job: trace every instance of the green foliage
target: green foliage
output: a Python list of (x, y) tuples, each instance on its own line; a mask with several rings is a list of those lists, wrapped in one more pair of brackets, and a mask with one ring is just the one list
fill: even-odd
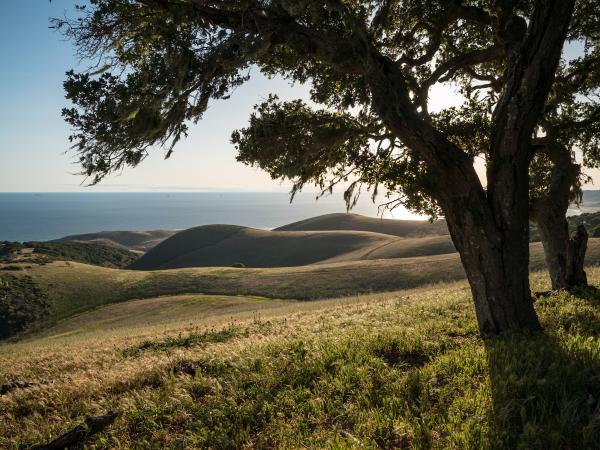
[[(166, 146), (171, 149), (187, 131), (186, 120), (198, 120), (204, 112), (210, 99), (225, 98), (230, 89), (246, 81), (247, 75), (238, 73), (249, 65), (240, 55), (256, 49), (260, 43), (239, 33), (228, 33), (214, 26), (205, 26), (192, 20), (194, 6), (180, 2), (173, 8), (150, 7), (146, 12), (142, 12), (139, 4), (126, 1), (93, 1), (94, 10), (82, 22), (70, 23), (56, 19), (55, 26), (66, 30), (67, 34), (77, 40), (80, 52), (90, 55), (106, 45), (106, 67), (95, 74), (68, 72), (64, 86), (68, 99), (74, 102), (79, 108), (64, 108), (63, 117), (78, 130), (70, 138), (74, 148), (80, 154), (80, 162), (86, 175), (93, 176), (92, 182), (97, 182), (109, 172), (127, 165), (136, 166), (146, 155), (150, 146)], [(121, 75), (105, 72), (111, 66)]]
[(42, 290), (29, 276), (18, 276), (3, 274), (0, 279), (0, 339), (7, 338), (27, 329), (29, 327), (50, 313), (50, 304), (47, 293)]
[(3, 241), (5, 242), (0, 242), (0, 258), (7, 258), (17, 253), (23, 249), (23, 245), (19, 242)]
[(48, 257), (52, 260), (73, 261), (105, 267), (119, 268), (123, 268), (128, 266), (137, 260), (138, 255), (128, 250), (106, 245), (93, 243), (63, 242), (27, 242), (23, 245), (34, 249), (34, 253), (44, 255)]
[(258, 166), (267, 171), (273, 178), (290, 179), (294, 180), (294, 191), (300, 190), (306, 183), (312, 183), (323, 189), (329, 188), (328, 179), (332, 172), (335, 177), (346, 181), (353, 172), (352, 167), (366, 165), (373, 158), (369, 150), (369, 139), (379, 136), (382, 131), (380, 123), (368, 123), (368, 118), (350, 116), (352, 115), (321, 110), (314, 111), (301, 101), (280, 102), (276, 96), (271, 96), (267, 101), (255, 107), (255, 112), (251, 115), (249, 127), (232, 133), (232, 142), (238, 151), (238, 161)]
[(172, 349), (179, 347), (188, 348), (198, 346), (203, 346), (207, 344), (226, 342), (241, 335), (241, 330), (236, 326), (232, 325), (221, 330), (210, 330), (200, 333), (190, 333), (184, 336), (180, 334), (179, 336), (158, 341), (147, 340), (134, 347), (128, 348), (123, 353), (128, 356), (136, 356), (145, 350), (162, 351)]

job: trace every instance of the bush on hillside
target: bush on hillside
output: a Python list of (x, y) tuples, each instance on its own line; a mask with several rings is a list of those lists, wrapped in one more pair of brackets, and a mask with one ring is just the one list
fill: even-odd
[(10, 256), (19, 251), (23, 248), (23, 244), (19, 242), (18, 242), (2, 241), (4, 242), (0, 242), (0, 258), (2, 258)]
[(7, 338), (27, 329), (36, 321), (47, 315), (50, 305), (47, 294), (38, 287), (31, 277), (27, 276), (19, 276), (3, 274), (0, 280), (0, 339)]
[(23, 245), (34, 249), (34, 254), (42, 254), (54, 260), (62, 260), (71, 261), (111, 268), (124, 268), (131, 264), (137, 259), (138, 255), (128, 250), (101, 244), (93, 243), (67, 242), (27, 242)]

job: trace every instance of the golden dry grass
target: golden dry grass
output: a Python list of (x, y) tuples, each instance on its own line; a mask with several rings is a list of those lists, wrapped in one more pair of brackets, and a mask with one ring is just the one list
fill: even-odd
[[(57, 333), (0, 346), (0, 384), (18, 381), (32, 383), (31, 387), (13, 390), (0, 398), (0, 448), (22, 448), (48, 440), (80, 423), (85, 417), (116, 409), (123, 413), (114, 425), (88, 442), (89, 448), (373, 448), (381, 447), (444, 448), (513, 448), (516, 442), (528, 443), (528, 448), (579, 448), (599, 436), (592, 407), (597, 402), (596, 357), (600, 352), (597, 300), (562, 296), (537, 301), (550, 340), (522, 337), (484, 341), (477, 336), (468, 286), (463, 282), (425, 286), (414, 290), (311, 302), (267, 302), (260, 299), (212, 298), (212, 311), (219, 301), (228, 304), (227, 314), (202, 314), (196, 317), (161, 315), (170, 302), (186, 301), (187, 297), (110, 306), (71, 320), (72, 325), (86, 328), (76, 333)], [(219, 330), (231, 330), (226, 339), (211, 343), (209, 338), (187, 346), (185, 337), (218, 335)], [(153, 323), (142, 324), (134, 318), (126, 319), (128, 308), (137, 313), (146, 305)], [(534, 290), (548, 288), (546, 273), (531, 276)], [(526, 379), (517, 377), (526, 373), (533, 358), (544, 359)], [(113, 315), (125, 325), (117, 329), (105, 319)], [(600, 281), (600, 268), (588, 270), (591, 281)], [(526, 391), (530, 393), (527, 403), (520, 397)]]
[(152, 231), (108, 231), (67, 236), (57, 240), (58, 242), (67, 241), (98, 243), (120, 247), (124, 247), (131, 250), (146, 251), (173, 235), (177, 231), (165, 230), (156, 230)]

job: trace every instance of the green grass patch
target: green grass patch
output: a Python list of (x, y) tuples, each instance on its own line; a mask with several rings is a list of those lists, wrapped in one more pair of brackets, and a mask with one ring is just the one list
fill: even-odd
[[(575, 317), (567, 311), (580, 299), (560, 295), (544, 301), (540, 308), (542, 316), (555, 322), (546, 322), (547, 334), (532, 336), (517, 334), (481, 340), (462, 325), (463, 316), (449, 309), (436, 317), (424, 316), (413, 331), (405, 332), (374, 319), (379, 328), (368, 331), (360, 326), (334, 335), (305, 336), (273, 344), (249, 358), (226, 364), (210, 358), (177, 362), (175, 373), (191, 375), (190, 379), (175, 383), (186, 391), (179, 405), (160, 406), (159, 393), (130, 413), (126, 422), (127, 431), (149, 446), (147, 438), (168, 429), (185, 438), (189, 445), (199, 448), (473, 448), (511, 448), (536, 449), (594, 448), (600, 437), (600, 357), (595, 308)], [(190, 422), (181, 429), (176, 420), (184, 411)], [(586, 334), (566, 334), (574, 328), (589, 330)]]
[(209, 330), (201, 333), (193, 332), (185, 335), (181, 334), (175, 337), (171, 337), (161, 340), (146, 340), (139, 344), (124, 351), (125, 356), (137, 356), (142, 352), (147, 350), (158, 351), (162, 351), (177, 348), (187, 348), (225, 342), (240, 336), (242, 333), (240, 328), (233, 325), (221, 330)]

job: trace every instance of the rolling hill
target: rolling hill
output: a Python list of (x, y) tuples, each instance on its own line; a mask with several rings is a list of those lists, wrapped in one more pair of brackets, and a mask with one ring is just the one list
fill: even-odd
[(227, 225), (210, 225), (198, 227), (183, 231), (166, 240), (148, 252), (132, 265), (132, 269), (145, 270), (168, 269), (190, 267), (230, 266), (234, 264), (242, 264), (247, 267), (272, 267), (299, 266), (321, 262), (333, 259), (359, 259), (359, 255), (390, 243), (397, 238), (392, 236), (374, 233), (351, 231), (332, 231), (316, 232), (294, 231), (270, 231)]
[(177, 231), (159, 230), (153, 231), (105, 231), (93, 233), (67, 236), (56, 240), (56, 242), (86, 242), (97, 243), (119, 247), (124, 247), (128, 249), (145, 252), (176, 233)]
[[(335, 262), (294, 267), (260, 268), (192, 268), (148, 271), (113, 269), (77, 263), (59, 261), (41, 265), (31, 264), (20, 265), (18, 270), (5, 271), (6, 267), (14, 269), (15, 265), (6, 266), (0, 265), (0, 281), (26, 290), (18, 296), (24, 299), (31, 298), (33, 292), (41, 292), (46, 300), (43, 313), (33, 317), (25, 327), (34, 330), (48, 327), (66, 318), (107, 305), (133, 300), (193, 294), (254, 296), (275, 299), (312, 300), (415, 288), (420, 286), (464, 279), (465, 275), (457, 253), (438, 255), (400, 258)], [(544, 269), (545, 265), (541, 244), (531, 244), (531, 258), (530, 267), (532, 271)], [(600, 261), (600, 239), (590, 239), (587, 261), (588, 266), (598, 265)]]
[(445, 254), (454, 252), (454, 247), (448, 235), (430, 236), (423, 238), (404, 238), (394, 235), (363, 231), (346, 230), (332, 231), (268, 231), (229, 225), (208, 225), (194, 228), (180, 232), (151, 249), (129, 268), (139, 270), (150, 270), (192, 267), (206, 267), (239, 265), (245, 267), (291, 267), (318, 263), (352, 261), (371, 259), (394, 258)]
[(437, 235), (447, 235), (448, 233), (446, 222), (443, 220), (437, 220), (432, 223), (426, 220), (400, 220), (373, 218), (356, 214), (336, 213), (323, 215), (286, 225), (275, 229), (277, 231), (336, 231), (341, 230), (364, 231), (391, 235), (403, 237), (419, 237)]

